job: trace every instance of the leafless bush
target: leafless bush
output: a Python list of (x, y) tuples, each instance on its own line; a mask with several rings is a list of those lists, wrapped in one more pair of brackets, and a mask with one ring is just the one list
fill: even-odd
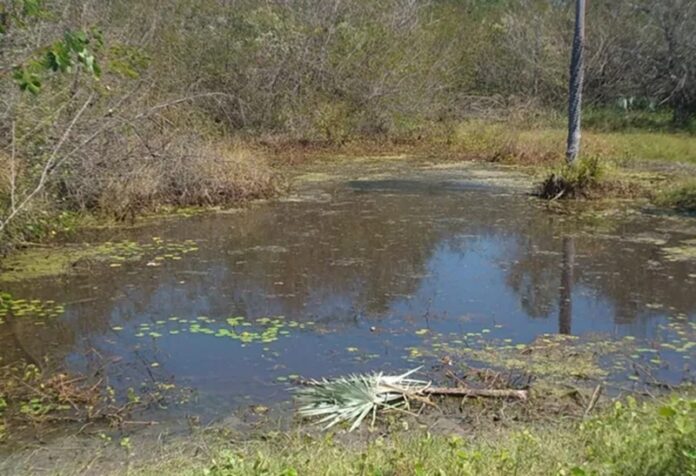
[(63, 201), (73, 208), (101, 210), (122, 219), (131, 217), (144, 210), (152, 210), (164, 205), (184, 206), (227, 205), (240, 201), (271, 196), (277, 191), (278, 179), (262, 155), (241, 145), (232, 145), (218, 141), (212, 143), (195, 133), (183, 134), (167, 127), (159, 127), (150, 117), (139, 129), (139, 134), (124, 135), (119, 127), (102, 137), (100, 141), (81, 153), (78, 160), (72, 162), (66, 173), (62, 174), (58, 191)]

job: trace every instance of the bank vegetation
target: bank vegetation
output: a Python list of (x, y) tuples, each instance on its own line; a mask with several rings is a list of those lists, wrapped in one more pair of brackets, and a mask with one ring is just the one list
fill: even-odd
[[(328, 151), (368, 143), (391, 149), (414, 147), (468, 157), (545, 162), (561, 156), (568, 62), (573, 16), (573, 2), (544, 0), (319, 1), (120, 0), (111, 2), (66, 0), (4, 0), (0, 6), (0, 223), (2, 241), (31, 241), (61, 229), (61, 220), (86, 212), (125, 219), (166, 206), (221, 205), (275, 194), (280, 186), (276, 156), (321, 148)], [(586, 93), (588, 145), (608, 157), (695, 160), (693, 137), (696, 104), (696, 6), (691, 0), (639, 1), (594, 1), (588, 12)]]

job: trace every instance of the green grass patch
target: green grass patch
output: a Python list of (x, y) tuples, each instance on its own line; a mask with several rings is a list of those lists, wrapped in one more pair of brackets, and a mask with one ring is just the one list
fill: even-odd
[(551, 172), (549, 176), (543, 180), (536, 194), (542, 198), (555, 200), (561, 198), (586, 198), (597, 192), (600, 188), (605, 172), (605, 167), (596, 156), (579, 160), (575, 163), (571, 165), (565, 163), (559, 168)]
[(249, 475), (493, 475), (523, 474), (528, 475), (588, 475), (592, 474), (661, 475), (696, 475), (696, 400), (691, 396), (675, 396), (669, 399), (640, 404), (631, 398), (606, 410), (599, 416), (590, 420), (522, 427), (518, 426), (469, 438), (442, 434), (432, 435), (424, 431), (403, 432), (386, 436), (372, 435), (347, 441), (341, 434), (333, 434), (309, 436), (298, 431), (266, 435), (261, 438), (231, 444), (225, 436), (206, 441), (204, 456), (184, 449), (166, 453), (163, 459), (135, 470), (133, 474), (204, 474), (218, 476)]
[(680, 132), (675, 127), (672, 112), (668, 109), (653, 111), (644, 109), (624, 111), (616, 108), (596, 108), (588, 107), (583, 112), (583, 126), (590, 130), (602, 132)]
[(696, 180), (690, 180), (690, 181), (676, 185), (661, 193), (656, 199), (656, 205), (672, 208), (685, 212), (696, 213)]
[[(451, 141), (452, 147), (462, 153), (493, 161), (533, 164), (563, 161), (567, 133), (564, 127), (544, 125), (537, 127), (527, 127), (509, 122), (467, 121), (455, 127)], [(604, 161), (618, 161), (622, 162), (651, 161), (696, 163), (696, 136), (685, 132), (647, 131), (642, 130), (624, 131), (600, 131), (589, 129), (583, 131), (582, 144), (582, 155), (586, 157), (597, 157)]]

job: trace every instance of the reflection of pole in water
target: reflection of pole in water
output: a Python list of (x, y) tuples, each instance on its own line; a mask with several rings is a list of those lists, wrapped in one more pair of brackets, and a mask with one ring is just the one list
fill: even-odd
[(564, 237), (563, 242), (563, 256), (561, 280), (560, 288), (559, 313), (559, 333), (570, 335), (572, 324), (572, 290), (574, 278), (575, 245), (573, 237)]

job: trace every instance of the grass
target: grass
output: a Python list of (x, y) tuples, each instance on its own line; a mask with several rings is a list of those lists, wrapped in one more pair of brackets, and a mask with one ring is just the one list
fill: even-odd
[(605, 168), (597, 157), (592, 157), (580, 160), (575, 164), (571, 165), (565, 164), (553, 172), (542, 182), (537, 193), (541, 198), (551, 199), (566, 198), (587, 198), (601, 186)]
[(223, 437), (205, 441), (206, 452), (196, 455), (189, 451), (165, 451), (162, 458), (135, 469), (132, 473), (144, 475), (168, 474), (228, 476), (239, 475), (464, 475), (504, 475), (513, 474), (536, 475), (696, 475), (696, 399), (688, 396), (674, 396), (670, 398), (641, 404), (630, 398), (606, 410), (599, 416), (585, 421), (561, 422), (540, 426), (514, 427), (470, 438), (447, 435), (432, 435), (425, 431), (402, 432), (388, 437), (375, 434), (364, 439), (342, 440), (340, 434), (309, 436), (298, 431), (233, 443)]
[[(544, 125), (528, 128), (515, 124), (480, 121), (469, 121), (458, 125), (453, 134), (452, 147), (464, 154), (471, 154), (488, 160), (527, 164), (536, 164), (562, 161), (564, 156), (566, 132), (562, 126)], [(648, 161), (679, 162), (696, 164), (696, 136), (683, 132), (627, 131), (620, 132), (610, 131), (597, 131), (592, 129), (583, 131), (582, 144), (582, 155), (590, 157), (598, 157), (604, 160), (622, 162)]]
[(696, 180), (692, 180), (672, 186), (657, 197), (656, 203), (662, 206), (676, 209), (685, 212), (696, 213)]
[(696, 210), (696, 186), (693, 181), (683, 182), (682, 176), (694, 172), (689, 169), (696, 165), (696, 136), (688, 131), (672, 131), (664, 115), (643, 113), (630, 115), (590, 113), (589, 126), (583, 132), (581, 157), (585, 158), (573, 168), (565, 166), (564, 156), (566, 131), (556, 120), (547, 119), (526, 124), (518, 120), (499, 122), (476, 120), (466, 121), (454, 127), (447, 148), (458, 158), (472, 157), (488, 161), (527, 166), (539, 170), (550, 165), (554, 168), (546, 175), (539, 187), (538, 194), (544, 198), (621, 198), (652, 197), (658, 206), (689, 212)]
[[(243, 143), (227, 139), (207, 144), (189, 144), (170, 147), (168, 151), (145, 161), (139, 156), (128, 161), (108, 161), (109, 166), (102, 169), (65, 171), (71, 178), (66, 186), (58, 174), (0, 234), (0, 252), (14, 244), (49, 241), (53, 237), (96, 222), (131, 221), (140, 216), (159, 212), (163, 209), (201, 207), (232, 206), (250, 200), (275, 196), (284, 187), (281, 178), (260, 150)], [(0, 221), (9, 215), (12, 203), (8, 159), (0, 154)], [(35, 185), (36, 178), (27, 173), (18, 177), (17, 190), (31, 190)], [(23, 194), (14, 200), (21, 202)]]

